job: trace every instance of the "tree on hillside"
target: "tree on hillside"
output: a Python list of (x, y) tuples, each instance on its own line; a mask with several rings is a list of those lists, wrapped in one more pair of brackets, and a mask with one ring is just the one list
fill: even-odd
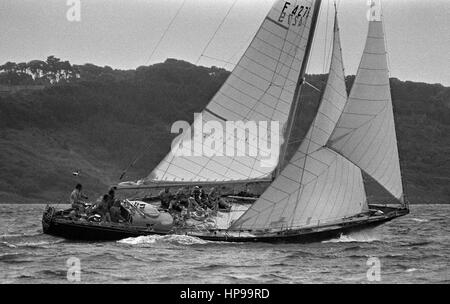
[(43, 78), (47, 70), (47, 64), (45, 61), (37, 60), (33, 60), (29, 62), (28, 63), (28, 68), (30, 72), (32, 75), (33, 79), (39, 83), (43, 83), (42, 82), (46, 83), (45, 79)]
[(9, 62), (8, 60), (8, 62), (1, 66), (0, 65), (0, 70), (1, 70), (7, 73), (15, 72), (17, 67), (17, 64), (14, 62)]
[(46, 70), (46, 75), (50, 83), (54, 83), (58, 81), (58, 64), (59, 66), (60, 59), (55, 57), (56, 56), (50, 55), (52, 56), (48, 56), (46, 62), (47, 63)]

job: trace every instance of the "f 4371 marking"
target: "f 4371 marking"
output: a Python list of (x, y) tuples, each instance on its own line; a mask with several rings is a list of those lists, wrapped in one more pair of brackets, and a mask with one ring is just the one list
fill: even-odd
[(278, 22), (283, 23), (288, 22), (286, 23), (290, 26), (300, 26), (306, 21), (309, 16), (311, 9), (311, 7), (300, 5), (302, 6), (298, 5), (292, 6), (290, 2), (286, 1), (285, 2), (283, 8), (280, 15), (278, 19)]

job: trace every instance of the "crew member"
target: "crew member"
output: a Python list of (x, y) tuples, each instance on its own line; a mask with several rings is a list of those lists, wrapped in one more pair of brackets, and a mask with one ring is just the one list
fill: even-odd
[(120, 202), (121, 201), (117, 200), (113, 203), (113, 206), (109, 209), (110, 211), (110, 217), (112, 222), (117, 223), (121, 222), (125, 222), (125, 219), (121, 216)]
[(95, 212), (99, 214), (101, 216), (101, 220), (106, 222), (110, 222), (111, 220), (109, 204), (110, 202), (110, 196), (109, 194), (105, 194), (100, 202), (95, 209)]
[(75, 188), (72, 192), (70, 196), (70, 202), (72, 206), (72, 208), (79, 212), (80, 213), (84, 213), (85, 211), (85, 204), (83, 201), (83, 199), (88, 199), (88, 197), (83, 194), (82, 191), (82, 186), (81, 184), (77, 184)]
[(159, 197), (161, 201), (161, 208), (166, 209), (168, 209), (169, 208), (172, 197), (172, 195), (170, 192), (168, 187), (165, 188), (165, 189), (160, 192)]
[(108, 210), (114, 205), (115, 199), (115, 193), (114, 188), (111, 188), (108, 193), (107, 195), (108, 197), (107, 202), (107, 206)]
[(194, 188), (193, 188), (191, 196), (192, 196), (195, 200), (199, 205), (201, 202), (201, 190), (199, 186), (194, 186)]
[(188, 204), (188, 199), (190, 195), (189, 190), (187, 187), (182, 187), (178, 189), (175, 195), (175, 199), (180, 206), (183, 206), (187, 208)]

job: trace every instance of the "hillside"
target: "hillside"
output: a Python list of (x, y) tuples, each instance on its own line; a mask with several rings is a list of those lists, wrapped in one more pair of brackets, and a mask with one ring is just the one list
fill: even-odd
[[(0, 202), (40, 202), (64, 200), (76, 182), (82, 182), (91, 196), (100, 194), (106, 190), (109, 184), (116, 182), (121, 173), (137, 155), (144, 155), (129, 172), (125, 179), (136, 179), (147, 175), (168, 151), (173, 136), (170, 132), (171, 124), (178, 120), (193, 121), (193, 112), (199, 112), (221, 86), (229, 73), (221, 68), (198, 67), (186, 62), (170, 59), (163, 63), (127, 71), (120, 71), (88, 64), (70, 69), (65, 65), (68, 71), (53, 75), (39, 72), (39, 77), (13, 76), (17, 72), (11, 69), (0, 74), (0, 84), (11, 86), (21, 84), (20, 79), (26, 79), (25, 85), (35, 84), (44, 85), (43, 89), (4, 95), (0, 97)], [(391, 83), (402, 167), (408, 194), (412, 203), (450, 203), (450, 115), (450, 89), (437, 84), (414, 83), (391, 79)], [(295, 133), (301, 134), (311, 120), (319, 97), (317, 92), (308, 87), (301, 108), (301, 125)], [(309, 82), (321, 89), (325, 80), (324, 75), (309, 76)], [(381, 191), (374, 186), (373, 195), (381, 195)], [(80, 176), (76, 177), (71, 174), (76, 170), (81, 170)], [(349, 88), (353, 80), (350, 76), (347, 83)]]

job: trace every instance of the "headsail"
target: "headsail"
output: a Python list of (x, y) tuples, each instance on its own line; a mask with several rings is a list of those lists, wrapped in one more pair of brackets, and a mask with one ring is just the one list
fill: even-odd
[[(316, 0), (304, 0), (288, 1), (278, 0), (274, 5), (263, 22), (252, 42), (225, 83), (198, 117), (194, 121), (194, 126), (204, 125), (211, 120), (219, 123), (225, 131), (226, 121), (241, 121), (245, 123), (235, 128), (237, 132), (242, 131), (246, 133), (246, 122), (254, 122), (265, 121), (269, 123), (278, 120), (281, 133), (288, 118), (301, 67), (305, 60), (305, 50), (310, 33), (311, 22)], [(276, 162), (271, 166), (264, 162), (265, 156), (259, 153), (255, 156), (251, 156), (237, 144), (233, 144), (234, 156), (227, 156), (223, 150), (219, 151), (215, 145), (213, 156), (189, 156), (177, 155), (177, 150), (182, 149), (181, 145), (174, 145), (169, 153), (143, 182), (184, 181), (221, 181), (255, 179), (269, 176), (276, 166)], [(217, 139), (222, 142), (226, 149), (230, 148), (226, 137), (231, 136), (233, 132), (228, 132), (225, 137), (218, 134), (210, 134), (208, 144)], [(204, 145), (206, 138), (199, 138), (194, 136), (193, 141)], [(269, 147), (274, 144), (270, 138), (262, 144)], [(253, 142), (247, 142), (249, 134), (247, 130), (245, 141), (250, 147)], [(179, 143), (187, 138), (179, 137)], [(217, 156), (222, 152), (226, 155)]]
[(360, 169), (339, 154), (325, 147), (345, 106), (347, 99), (338, 24), (335, 18), (333, 50), (328, 79), (317, 114), (305, 138), (294, 156), (281, 173), (244, 215), (233, 224), (231, 229), (244, 230), (273, 229), (278, 230), (312, 226), (339, 221), (346, 217), (356, 215), (367, 208), (364, 186)]
[(368, 36), (361, 62), (345, 109), (327, 145), (335, 151), (343, 155), (359, 167), (373, 178), (397, 199), (402, 199), (403, 193), (397, 144), (389, 80), (389, 74), (382, 21), (370, 21)]

